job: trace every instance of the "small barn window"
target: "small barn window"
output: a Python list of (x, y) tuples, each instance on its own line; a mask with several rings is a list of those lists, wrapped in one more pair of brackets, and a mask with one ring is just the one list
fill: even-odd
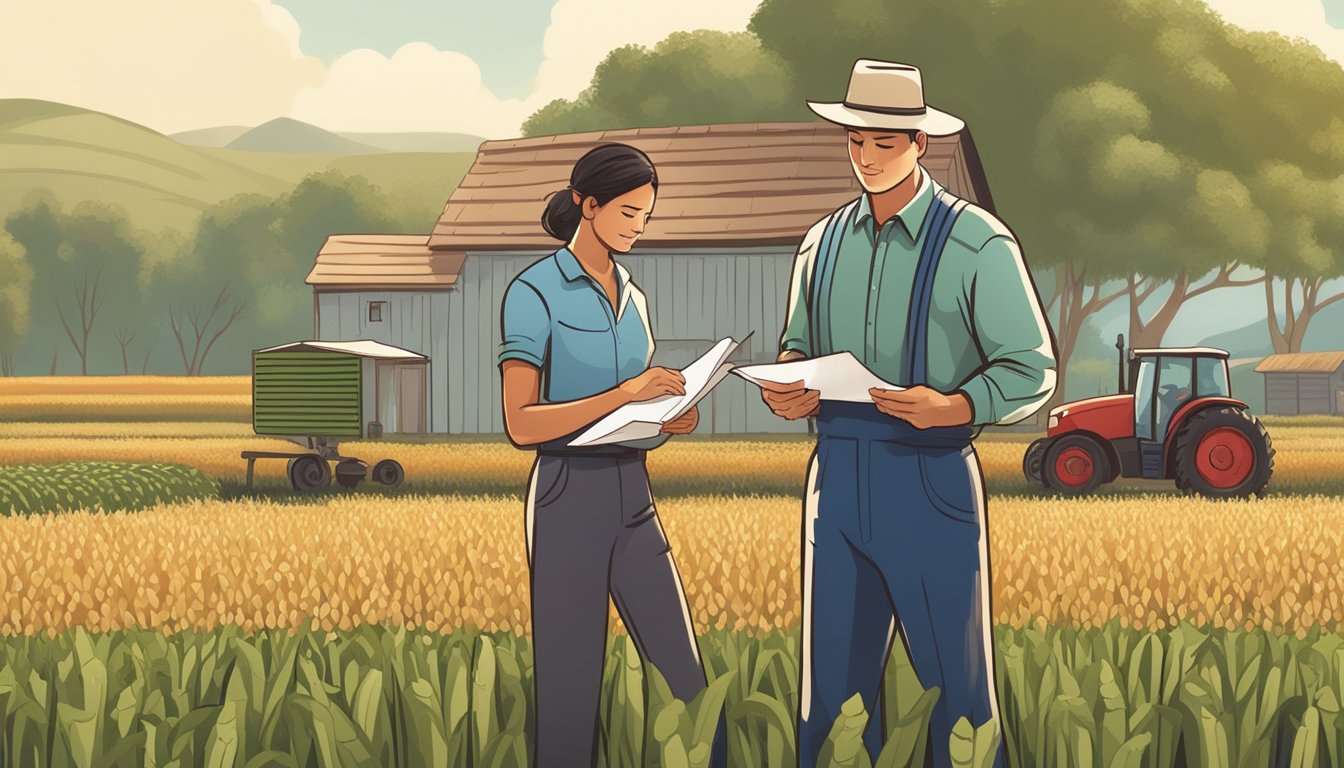
[(387, 303), (383, 301), (370, 301), (368, 304), (368, 322), (382, 322), (384, 306)]

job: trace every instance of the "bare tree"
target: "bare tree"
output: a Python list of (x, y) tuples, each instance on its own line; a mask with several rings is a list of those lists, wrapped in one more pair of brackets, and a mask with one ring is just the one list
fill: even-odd
[(49, 372), (49, 376), (55, 376), (57, 371), (58, 354), (58, 350), (53, 347), (53, 358), (52, 356)]
[(136, 334), (124, 326), (120, 326), (114, 335), (120, 347), (123, 364), (123, 370), (124, 374), (129, 375), (129, 367), (127, 351), (130, 344), (134, 339)]
[[(184, 310), (170, 307), (168, 317), (171, 329), (177, 341), (186, 376), (200, 375), (209, 352), (215, 343), (242, 314), (244, 302), (235, 302), (227, 312), (227, 317), (221, 315), (221, 311), (228, 302), (227, 285), (221, 288), (207, 314), (203, 318), (200, 308), (194, 307)], [(188, 355), (189, 345), (192, 351)], [(186, 327), (189, 322), (190, 330)]]
[(145, 375), (147, 373), (147, 369), (150, 350), (146, 348), (142, 364), (141, 375)]
[(79, 327), (80, 331), (78, 340), (57, 301), (56, 305), (64, 329), (81, 362), (81, 375), (88, 375), (87, 362), (89, 337), (94, 326), (97, 315), (103, 305), (98, 296), (98, 290), (101, 279), (101, 267), (95, 275), (91, 291), (88, 281), (87, 273), (81, 278), (79, 286), (75, 292), (75, 299), (79, 311), (80, 323)]
[[(1300, 353), (1311, 320), (1329, 305), (1344, 299), (1344, 290), (1322, 298), (1321, 290), (1331, 277), (1315, 276), (1278, 278), (1284, 306), (1282, 321), (1278, 316), (1275, 297), (1275, 280), (1271, 275), (1265, 278), (1265, 289), (1267, 308), (1267, 321), (1274, 351), (1278, 353)], [(1294, 302), (1295, 297), (1300, 297), (1300, 302)]]
[(10, 377), (16, 375), (16, 370), (19, 356), (13, 353), (5, 352), (7, 353), (0, 353), (0, 376)]

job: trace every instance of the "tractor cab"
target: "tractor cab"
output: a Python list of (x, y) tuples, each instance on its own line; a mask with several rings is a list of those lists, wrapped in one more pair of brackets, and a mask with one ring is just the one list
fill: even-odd
[(1231, 398), (1226, 351), (1207, 347), (1188, 348), (1136, 349), (1131, 353), (1131, 380), (1129, 390), (1134, 393), (1134, 435), (1140, 440), (1161, 443), (1166, 439), (1174, 416), (1182, 407), (1196, 398), (1214, 397)]
[(1245, 496), (1262, 492), (1273, 470), (1273, 447), (1263, 426), (1231, 392), (1227, 351), (1206, 347), (1133, 349), (1126, 357), (1123, 335), (1116, 342), (1119, 353), (1118, 393), (1063, 404), (1050, 411), (1047, 436), (1030, 444), (1024, 457), (1023, 472), (1032, 481), (1066, 494), (1087, 493), (1120, 477), (1175, 480), (1179, 489), (1216, 497)]

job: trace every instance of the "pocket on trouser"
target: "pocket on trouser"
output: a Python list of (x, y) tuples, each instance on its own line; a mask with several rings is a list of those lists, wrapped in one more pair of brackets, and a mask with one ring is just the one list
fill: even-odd
[(955, 521), (971, 524), (978, 524), (980, 515), (980, 474), (974, 465), (978, 460), (973, 450), (968, 448), (964, 451), (953, 450), (944, 452), (919, 451), (920, 474), (925, 494), (931, 505), (943, 515)]
[(551, 456), (539, 457), (536, 467), (532, 503), (534, 509), (539, 509), (552, 503), (560, 497), (565, 490), (569, 473), (569, 462), (563, 458)]

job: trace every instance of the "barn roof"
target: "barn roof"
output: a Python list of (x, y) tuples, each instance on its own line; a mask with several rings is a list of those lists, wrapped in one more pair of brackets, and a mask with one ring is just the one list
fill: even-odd
[(449, 288), (457, 282), (465, 260), (464, 254), (429, 249), (426, 235), (332, 235), (325, 241), (306, 280), (317, 291), (345, 291), (365, 289), (407, 289), (430, 290)]
[(1334, 373), (1344, 366), (1344, 351), (1327, 351), (1327, 352), (1271, 354), (1258, 364), (1254, 370), (1263, 373), (1277, 372), (1292, 373)]
[[(843, 140), (845, 129), (821, 121), (626, 129), (484, 142), (469, 172), (450, 197), (427, 245), (433, 250), (552, 249), (559, 244), (541, 229), (540, 218), (548, 196), (567, 185), (573, 164), (585, 151), (601, 143), (622, 142), (646, 151), (658, 168), (660, 187), (655, 212), (640, 243), (640, 247), (713, 245), (717, 244), (760, 245), (797, 243), (815, 221), (860, 193)], [(936, 179), (954, 193), (993, 211), (994, 207), (979, 158), (968, 131), (949, 137), (931, 137), (923, 164)]]
[(258, 353), (285, 351), (331, 351), (366, 358), (410, 360), (428, 360), (426, 356), (412, 351), (368, 339), (347, 341), (320, 341), (316, 340), (296, 341), (254, 351)]

